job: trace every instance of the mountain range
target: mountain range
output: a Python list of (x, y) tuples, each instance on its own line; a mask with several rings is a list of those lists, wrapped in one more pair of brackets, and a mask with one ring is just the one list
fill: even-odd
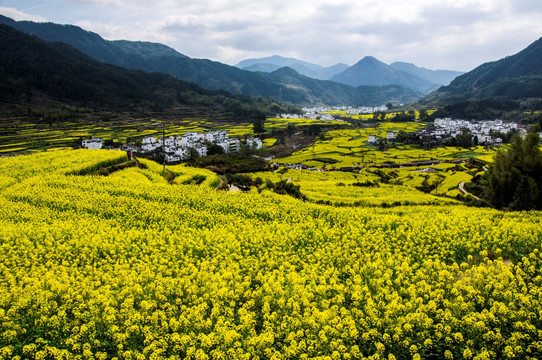
[(446, 70), (431, 70), (418, 67), (412, 63), (396, 62), (388, 65), (373, 57), (367, 56), (351, 67), (340, 63), (329, 67), (325, 67), (293, 58), (286, 58), (275, 55), (270, 57), (244, 60), (237, 64), (236, 67), (251, 71), (272, 72), (282, 67), (287, 66), (308, 77), (324, 80), (330, 80), (355, 87), (362, 85), (374, 86), (391, 85), (397, 85), (427, 94), (443, 85), (447, 85), (456, 77), (464, 73), (462, 72)]
[[(72, 25), (62, 25), (50, 23), (38, 23), (27, 21), (16, 21), (0, 15), (0, 23), (6, 24), (26, 33), (35, 35), (49, 42), (65, 42), (89, 56), (99, 61), (131, 69), (171, 74), (179, 79), (195, 83), (207, 89), (216, 90), (221, 89), (236, 94), (271, 97), (275, 100), (299, 105), (312, 105), (316, 104), (339, 105), (349, 104), (354, 106), (371, 105), (380, 105), (389, 101), (405, 103), (411, 102), (423, 96), (420, 92), (395, 85), (391, 88), (374, 89), (364, 86), (360, 88), (328, 82), (310, 81), (304, 79), (301, 83), (314, 85), (315, 87), (302, 86), (299, 80), (292, 84), (282, 81), (278, 82), (271, 73), (245, 71), (236, 67), (205, 59), (194, 59), (179, 53), (173, 49), (161, 44), (129, 41), (108, 41), (93, 33)], [(319, 69), (306, 62), (302, 65), (310, 69)], [(347, 98), (335, 94), (338, 88), (341, 94), (350, 94)], [(386, 97), (392, 88), (394, 97)], [(345, 68), (340, 66), (335, 71)]]
[(392, 83), (426, 94), (434, 90), (440, 86), (438, 85), (412, 74), (398, 70), (370, 56), (366, 56), (357, 63), (344, 71), (332, 77), (331, 80), (337, 82), (353, 86), (366, 85), (373, 85), (380, 86)]
[(89, 109), (96, 111), (130, 112), (135, 110), (141, 113), (152, 111), (158, 112), (170, 109), (174, 109), (190, 116), (219, 116), (234, 119), (262, 119), (267, 114), (282, 111), (298, 111), (299, 109), (279, 104), (268, 98), (261, 98), (233, 95), (226, 92), (203, 89), (196, 84), (179, 80), (168, 74), (131, 70), (103, 63), (89, 57), (67, 44), (58, 42), (50, 43), (19, 31), (9, 26), (0, 24), (0, 90), (0, 101), (3, 105), (2, 111), (10, 111), (8, 107), (17, 108), (21, 111), (35, 110), (39, 112), (41, 107), (45, 108), (69, 106), (70, 108)]
[(283, 67), (289, 67), (301, 74), (315, 79), (324, 80), (328, 80), (333, 76), (347, 69), (349, 66), (341, 63), (328, 67), (324, 67), (320, 65), (307, 62), (293, 58), (287, 58), (276, 55), (264, 58), (243, 60), (235, 66), (242, 69), (250, 71), (272, 72)]
[[(437, 89), (417, 102), (418, 106), (435, 107), (470, 107), (464, 102), (482, 101), (493, 106), (517, 109), (542, 108), (542, 38), (514, 56), (481, 65), (474, 70), (456, 77), (449, 85), (444, 84), (459, 73), (445, 70), (428, 70), (411, 64), (398, 62), (388, 65), (368, 55), (352, 66), (341, 64), (328, 68), (295, 59), (276, 56), (243, 61), (237, 65), (259, 71), (250, 71), (204, 59), (193, 59), (161, 44), (123, 40), (115, 41), (105, 40), (98, 35), (75, 26), (12, 20), (0, 15), (0, 22), (52, 43), (54, 50), (42, 57), (51, 63), (55, 63), (53, 54), (66, 57), (64, 62), (73, 62), (67, 79), (53, 67), (45, 67), (32, 55), (29, 48), (17, 58), (17, 52), (5, 49), (18, 50), (16, 45), (3, 46), (0, 75), (15, 87), (22, 85), (46, 91), (49, 82), (57, 85), (68, 81), (83, 81), (83, 84), (66, 86), (65, 92), (53, 96), (78, 96), (89, 99), (97, 96), (108, 102), (125, 97), (164, 104), (173, 101), (181, 103), (214, 103), (209, 97), (221, 98), (222, 103), (236, 103), (231, 108), (246, 110), (262, 100), (252, 100), (246, 97), (235, 97), (223, 91), (215, 92), (203, 89), (224, 90), (235, 94), (267, 96), (281, 102), (302, 105), (324, 104), (331, 105), (380, 105), (389, 101), (407, 103), (420, 99), (423, 93)], [(333, 73), (330, 80), (323, 80), (304, 75), (299, 72), (328, 72)], [(15, 72), (30, 58), (28, 78)], [(87, 74), (98, 73), (104, 85), (101, 89), (99, 83)], [(174, 82), (175, 78), (157, 72), (168, 74), (191, 83)], [(115, 65), (104, 69), (104, 63)], [(75, 48), (88, 56), (84, 58)], [(39, 71), (51, 72), (46, 76)], [(114, 81), (107, 81), (106, 74)], [(83, 73), (78, 73), (73, 69), (80, 69)], [(283, 106), (275, 103), (274, 108)], [(4, 87), (2, 93), (9, 93)], [(58, 85), (54, 90), (61, 91)], [(9, 70), (6, 64), (12, 64)]]
[(397, 70), (412, 74), (435, 84), (444, 85), (444, 86), (449, 84), (457, 77), (465, 73), (463, 72), (448, 70), (432, 70), (421, 67), (417, 67), (415, 64), (403, 62), (394, 62), (389, 65)]

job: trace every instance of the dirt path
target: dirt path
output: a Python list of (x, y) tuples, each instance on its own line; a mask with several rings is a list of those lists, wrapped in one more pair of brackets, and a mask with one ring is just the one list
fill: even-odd
[(467, 192), (464, 187), (465, 183), (464, 182), (460, 182), (458, 186), (459, 191), (464, 194), (466, 195), (469, 194), (475, 199), (480, 201), (481, 199), (478, 197), (472, 194)]

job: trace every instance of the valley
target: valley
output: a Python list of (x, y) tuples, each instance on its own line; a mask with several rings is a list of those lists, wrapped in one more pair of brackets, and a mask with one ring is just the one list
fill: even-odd
[[(78, 26), (0, 17), (0, 359), (138, 360), (313, 359), (325, 360), (542, 359), (542, 145), (541, 40), (514, 55), (480, 65), (472, 71), (432, 70), (404, 61), (383, 62), (361, 50), (372, 42), (385, 49), (385, 41), (370, 37), (357, 41), (354, 66), (335, 61), (328, 66), (279, 55), (259, 57), (268, 38), (257, 32), (234, 40), (248, 46), (255, 35), (258, 43), (236, 66), (187, 56), (162, 43), (109, 39)], [(150, 23), (146, 31), (160, 31), (159, 39), (195, 37), (221, 29), (218, 54), (238, 54), (226, 37), (262, 19), (252, 12), (249, 21), (235, 15), (227, 23), (212, 23), (219, 15), (207, 12), (205, 21), (189, 14), (189, 6), (159, 25)], [(26, 5), (33, 11), (62, 8), (66, 2)], [(354, 28), (375, 27), (364, 13)], [(417, 21), (408, 24), (407, 35), (424, 32)], [(157, 2), (144, 8), (145, 16), (163, 5)], [(122, 11), (136, 17), (137, 2)], [(391, 48), (397, 56), (413, 44)], [(123, 30), (121, 18), (117, 24), (100, 29)], [(85, 2), (86, 10), (98, 2)], [(451, 11), (443, 25), (455, 16)]]

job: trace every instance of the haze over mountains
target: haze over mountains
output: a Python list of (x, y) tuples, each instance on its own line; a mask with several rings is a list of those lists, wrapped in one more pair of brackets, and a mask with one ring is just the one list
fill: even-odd
[(282, 67), (289, 67), (306, 76), (317, 79), (329, 80), (356, 87), (362, 85), (373, 86), (398, 85), (426, 94), (444, 85), (448, 85), (454, 78), (464, 73), (463, 72), (444, 70), (432, 70), (421, 68), (409, 63), (398, 62), (388, 65), (370, 56), (365, 57), (356, 64), (352, 66), (340, 63), (329, 67), (325, 67), (293, 58), (285, 58), (274, 54), (274, 56), (257, 59), (250, 59), (242, 61), (235, 66), (248, 71), (272, 72)]
[(328, 80), (335, 75), (347, 69), (349, 66), (341, 63), (328, 67), (324, 67), (320, 65), (306, 62), (295, 58), (287, 58), (276, 55), (264, 58), (243, 60), (235, 66), (242, 69), (250, 71), (272, 72), (282, 67), (289, 67), (301, 74), (315, 79), (324, 80)]

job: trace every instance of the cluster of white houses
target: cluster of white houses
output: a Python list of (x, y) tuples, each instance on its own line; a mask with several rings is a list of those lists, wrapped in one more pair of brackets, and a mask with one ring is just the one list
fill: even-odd
[(331, 106), (310, 107), (306, 107), (302, 108), (305, 114), (276, 114), (276, 118), (287, 119), (310, 119), (325, 120), (329, 121), (336, 120), (332, 115), (325, 112), (334, 111), (345, 111), (349, 115), (370, 114), (381, 111), (386, 111), (387, 108), (384, 104), (383, 106), (373, 107), (363, 107), (341, 106), (329, 107)]
[(428, 131), (427, 134), (438, 138), (453, 137), (462, 134), (465, 129), (470, 132), (473, 139), (477, 136), (479, 143), (492, 144), (498, 145), (502, 143), (502, 139), (490, 135), (493, 133), (502, 133), (507, 134), (513, 132), (521, 132), (523, 129), (516, 123), (503, 122), (502, 120), (480, 121), (454, 120), (450, 118), (439, 118), (434, 120), (434, 129)]
[[(192, 155), (192, 151), (195, 151), (200, 157), (207, 156), (209, 144), (213, 144), (221, 147), (225, 153), (232, 153), (240, 151), (242, 145), (240, 140), (236, 138), (229, 138), (227, 131), (211, 131), (206, 133), (188, 132), (180, 136), (159, 137), (151, 136), (146, 136), (142, 138), (140, 152), (145, 153), (149, 153), (162, 150), (165, 154), (165, 158), (166, 162), (177, 162), (189, 159)], [(82, 141), (82, 147), (92, 149), (99, 149), (103, 147), (103, 140), (99, 138), (95, 138)], [(255, 137), (247, 138), (245, 146), (255, 149), (261, 148), (263, 144), (262, 139)]]
[[(141, 152), (152, 152), (163, 148), (166, 162), (177, 162), (190, 159), (191, 155), (191, 149), (197, 153), (199, 157), (207, 156), (209, 144), (213, 144), (221, 147), (225, 153), (233, 153), (241, 150), (241, 141), (236, 138), (228, 138), (228, 131), (211, 131), (206, 133), (188, 132), (180, 136), (171, 136), (164, 138), (162, 137), (158, 139), (153, 136), (147, 136), (142, 139)], [(246, 141), (246, 145), (254, 149), (260, 149), (263, 144), (261, 138), (249, 137)]]
[(363, 107), (351, 108), (349, 107), (346, 112), (349, 115), (371, 114), (377, 112), (386, 111), (388, 110), (387, 106), (383, 105), (384, 106), (372, 107)]
[(309, 107), (303, 107), (302, 110), (306, 113), (319, 113), (333, 111), (345, 111), (346, 109), (347, 114), (354, 115), (364, 114), (368, 114), (381, 111), (387, 111), (387, 105), (384, 105), (376, 107), (365, 106), (361, 107), (345, 106), (332, 106), (334, 107), (329, 106)]
[(276, 114), (276, 118), (283, 119), (306, 119), (321, 120), (330, 121), (335, 120), (333, 116), (330, 114), (322, 114), (314, 112), (310, 113), (298, 114)]
[[(456, 137), (461, 134), (466, 130), (470, 133), (473, 139), (477, 137), (480, 144), (498, 145), (502, 144), (502, 139), (491, 135), (494, 133), (502, 133), (507, 134), (511, 132), (518, 132), (520, 133), (524, 131), (517, 123), (508, 123), (501, 120), (483, 121), (478, 121), (454, 120), (450, 118), (440, 118), (435, 119), (433, 127), (426, 128), (418, 132), (418, 135), (426, 135), (438, 140), (442, 140), (446, 138)], [(369, 135), (367, 143), (373, 145), (384, 139), (380, 139), (375, 135)], [(388, 131), (385, 140), (392, 141), (396, 139), (396, 132)]]

